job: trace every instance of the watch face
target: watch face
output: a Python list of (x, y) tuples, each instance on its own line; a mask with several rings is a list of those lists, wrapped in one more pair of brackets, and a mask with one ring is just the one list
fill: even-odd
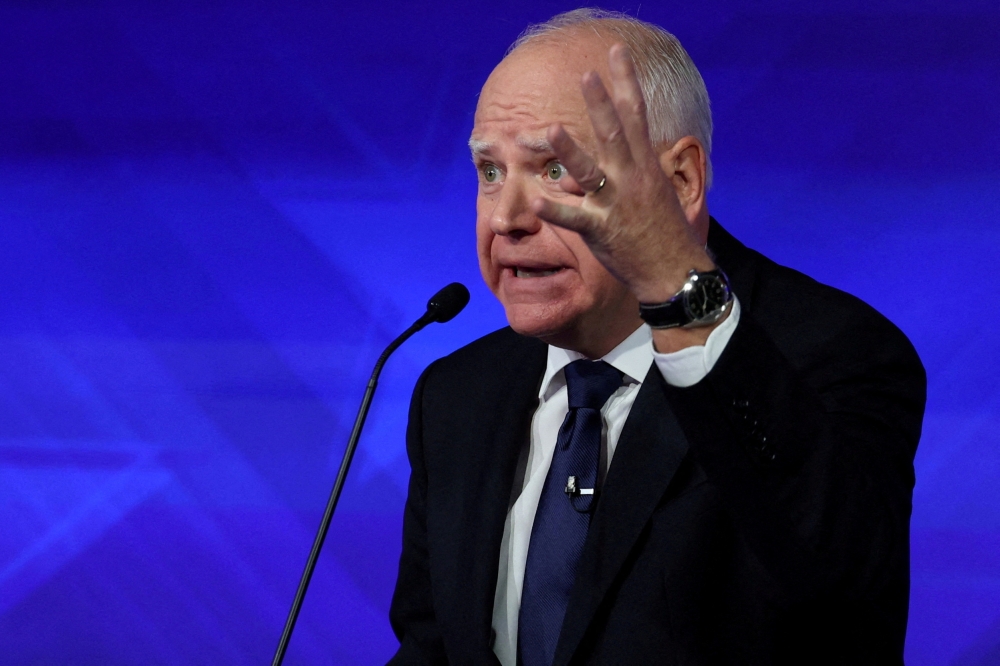
[(700, 320), (717, 315), (719, 311), (729, 300), (728, 288), (723, 279), (710, 273), (701, 273), (691, 283), (692, 288), (687, 294), (686, 304), (689, 313), (693, 320)]

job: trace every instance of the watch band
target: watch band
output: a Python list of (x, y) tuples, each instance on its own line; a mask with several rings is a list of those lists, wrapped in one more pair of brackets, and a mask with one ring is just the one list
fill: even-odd
[(678, 327), (693, 328), (714, 324), (724, 316), (732, 303), (733, 295), (729, 287), (728, 277), (719, 267), (711, 271), (700, 272), (692, 268), (688, 273), (688, 277), (681, 289), (670, 299), (664, 303), (654, 304), (640, 303), (639, 310), (640, 317), (653, 329), (665, 329)]

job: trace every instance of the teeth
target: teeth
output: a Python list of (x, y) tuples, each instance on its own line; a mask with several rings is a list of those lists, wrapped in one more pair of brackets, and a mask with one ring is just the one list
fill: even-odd
[(519, 268), (515, 268), (515, 276), (521, 278), (532, 278), (549, 276), (559, 272), (560, 268), (540, 271), (527, 271)]

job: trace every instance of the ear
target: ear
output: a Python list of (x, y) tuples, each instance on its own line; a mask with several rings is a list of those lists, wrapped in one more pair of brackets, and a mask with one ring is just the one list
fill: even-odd
[(660, 166), (674, 187), (680, 203), (689, 224), (695, 229), (696, 233), (700, 233), (700, 227), (704, 226), (707, 234), (708, 214), (706, 200), (707, 168), (707, 157), (703, 147), (699, 140), (691, 135), (678, 140), (673, 146), (663, 148), (659, 155)]

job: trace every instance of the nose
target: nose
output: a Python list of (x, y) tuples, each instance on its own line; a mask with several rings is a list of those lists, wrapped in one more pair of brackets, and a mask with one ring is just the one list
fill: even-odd
[(539, 232), (542, 222), (531, 209), (531, 198), (527, 186), (518, 178), (509, 176), (498, 195), (489, 218), (490, 229), (496, 235), (513, 237), (514, 240)]

